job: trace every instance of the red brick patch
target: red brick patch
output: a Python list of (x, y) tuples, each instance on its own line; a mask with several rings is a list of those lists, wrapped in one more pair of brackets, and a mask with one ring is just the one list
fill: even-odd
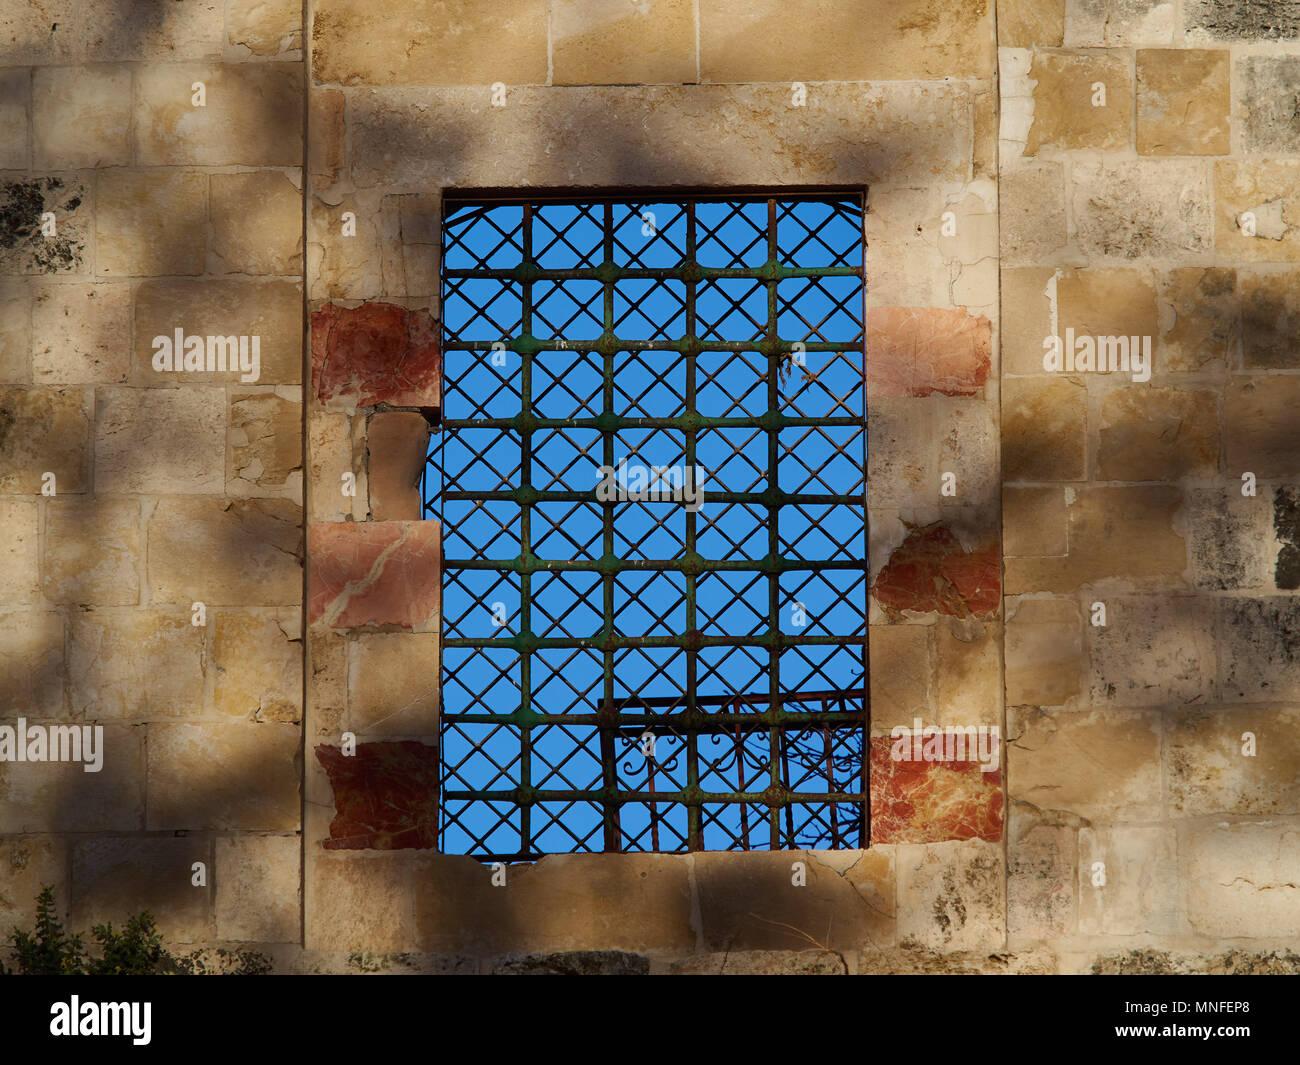
[(938, 524), (912, 529), (877, 576), (871, 593), (887, 612), (900, 613), (905, 610), (940, 613), (961, 617), (989, 618), (996, 614), (1000, 600), (1000, 545), (995, 541), (968, 553), (950, 530)]
[(440, 357), (436, 322), (428, 312), (374, 301), (352, 309), (329, 304), (311, 315), (312, 380), (316, 397), (323, 403), (336, 399), (353, 402), (362, 407), (383, 403), (399, 407), (437, 408), (440, 401)]
[[(1001, 841), (1003, 828), (1003, 805), (1000, 739), (991, 740), (998, 748), (999, 770), (985, 773), (977, 760), (954, 761), (892, 760), (891, 749), (896, 741), (887, 736), (871, 738), (870, 759), (871, 843), (920, 843), (975, 839)], [(902, 753), (911, 754), (910, 736)]]
[(389, 625), (416, 631), (429, 631), (436, 628), (439, 596), (440, 530), (437, 522), (429, 521), (319, 523), (308, 529), (311, 566), (309, 621), (340, 629), (377, 625)]
[(868, 310), (865, 321), (868, 397), (922, 397), (937, 393), (949, 396), (965, 396), (979, 393), (989, 375), (991, 364), (991, 323), (985, 316), (971, 317), (962, 309), (882, 307)]
[(338, 747), (317, 745), (315, 755), (327, 772), (333, 792), (336, 813), (330, 824), (330, 837), (322, 843), (325, 849), (431, 849), (437, 847), (438, 771), (437, 748), (414, 741), (358, 744), (354, 756), (344, 756)]

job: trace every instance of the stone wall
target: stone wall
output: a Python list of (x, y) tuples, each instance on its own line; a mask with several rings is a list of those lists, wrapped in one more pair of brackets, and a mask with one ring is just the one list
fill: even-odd
[[(251, 948), (296, 971), (1007, 972), (1294, 969), (1300, 698), (1293, 690), (1293, 590), (1300, 585), (1297, 457), (1287, 429), (1295, 346), (1300, 25), (1287, 4), (1240, 0), (801, 0), (307, 0), (11, 1), (0, 12), (0, 513), (12, 536), (0, 559), (0, 722), (102, 724), (105, 768), (0, 761), (0, 926), (29, 923), (39, 885), (51, 882), (77, 927), (149, 907), (170, 941), (187, 948)], [(445, 189), (770, 188), (787, 185), (866, 189), (872, 844), (866, 851), (672, 855), (558, 855), (510, 868), (503, 888), (474, 860), (435, 853), (440, 528), (424, 518), (417, 482), (440, 403), (438, 214)], [(1152, 337), (1152, 377), (1044, 370), (1044, 337), (1073, 333)], [(1000, 769), (891, 757), (891, 729), (999, 728)], [(156, 370), (154, 337), (260, 336), (261, 373)]]

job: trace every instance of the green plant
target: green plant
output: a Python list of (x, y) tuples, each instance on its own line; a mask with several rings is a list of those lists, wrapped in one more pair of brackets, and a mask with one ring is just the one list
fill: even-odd
[(93, 926), (92, 933), (102, 949), (102, 957), (90, 960), (86, 972), (90, 975), (176, 975), (183, 972), (177, 962), (163, 946), (161, 934), (157, 932), (151, 915), (146, 910), (127, 919), (126, 929), (122, 933), (115, 932), (111, 924)]
[[(75, 975), (84, 972), (86, 958), (81, 935), (67, 935), (55, 913), (55, 902), (52, 888), (45, 885), (37, 898), (37, 913), (35, 930), (30, 933), (14, 928), (10, 936), (19, 973), (30, 975)], [(11, 974), (1, 962), (0, 973)]]

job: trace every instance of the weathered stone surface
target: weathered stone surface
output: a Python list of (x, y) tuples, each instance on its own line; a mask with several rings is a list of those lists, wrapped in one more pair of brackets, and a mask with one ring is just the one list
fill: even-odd
[[(300, 384), (302, 379), (302, 291), (299, 283), (285, 280), (263, 281), (207, 280), (202, 281), (150, 280), (137, 285), (135, 303), (135, 381), (142, 384), (179, 383), (186, 386), (198, 383)], [(162, 335), (174, 340), (175, 329), (182, 328), (185, 335), (259, 336), (260, 367), (257, 382), (241, 382), (243, 371), (160, 371), (153, 369), (154, 338)]]
[(942, 619), (933, 629), (934, 703), (938, 721), (946, 726), (1001, 725), (1003, 692), (1001, 651), (1003, 635), (996, 623), (984, 624)]
[(1002, 506), (1004, 551), (1007, 556), (1063, 555), (1067, 554), (1067, 511), (1063, 490), (1059, 487), (1028, 488), (1006, 487), (1002, 493)]
[[(45, 598), (54, 603), (117, 606), (135, 605), (140, 599), (139, 571), (143, 556), (139, 501), (97, 499), (93, 500), (52, 500), (47, 506), (41, 566), (42, 590)], [(17, 523), (6, 523), (7, 528), (17, 528)], [(6, 595), (5, 602), (19, 601)]]
[(218, 939), (255, 942), (295, 942), (299, 940), (300, 918), (300, 841), (294, 836), (244, 836), (231, 838), (218, 838), (215, 842), (216, 875), (215, 894), (216, 935)]
[[(871, 844), (928, 843), (946, 840), (1001, 840), (1003, 824), (1002, 775), (1000, 769), (985, 773), (977, 755), (976, 736), (947, 729), (930, 741), (955, 755), (961, 742), (963, 760), (914, 760), (913, 735), (910, 729), (905, 736), (872, 736), (870, 759), (871, 809)], [(1002, 747), (999, 737), (988, 737), (985, 750), (995, 766), (1001, 765)]]
[(116, 66), (65, 67), (36, 67), (33, 84), (33, 129), (35, 133), (35, 166), (39, 168), (77, 169), (104, 166), (125, 166), (131, 163), (130, 133), (132, 93), (130, 68)]
[(410, 741), (358, 744), (354, 755), (345, 756), (339, 748), (322, 744), (314, 748), (315, 757), (328, 773), (336, 812), (330, 824), (330, 836), (322, 843), (326, 850), (374, 849), (378, 850), (433, 849), (437, 847), (439, 765), (436, 746)]
[(1065, 22), (1065, 44), (1071, 47), (1106, 47), (1172, 43), (1176, 20), (1176, 5), (1174, 0), (1067, 0)]
[(25, 384), (31, 382), (31, 299), (25, 283), (20, 279), (0, 278), (0, 385)]
[(166, 61), (214, 54), (220, 50), (224, 9), (223, 0), (200, 0), (174, 5), (141, 4), (135, 0), (106, 0), (89, 8), (77, 0), (48, 0), (39, 4), (10, 5), (0, 16), (0, 39), (5, 40), (7, 65), (60, 64), (122, 60)]
[(1217, 473), (1219, 449), (1218, 396), (1215, 392), (1121, 385), (1106, 394), (1101, 404), (1096, 475), (1101, 480), (1134, 481), (1175, 481), (1185, 477), (1210, 477)]
[(151, 725), (148, 746), (148, 829), (291, 831), (300, 827), (299, 783), (301, 772), (299, 761), (300, 730), (291, 724), (199, 723)]
[[(1079, 933), (1086, 935), (1174, 935), (1178, 930), (1177, 899), (1177, 851), (1174, 830), (1169, 827), (1116, 826), (1112, 827), (1082, 827), (1079, 833)], [(1096, 863), (1103, 863), (1105, 880), (1103, 886), (1096, 883)]]
[(1300, 378), (1281, 375), (1265, 377), (1232, 377), (1225, 392), (1224, 433), (1228, 471), (1235, 477), (1240, 472), (1253, 472), (1258, 478), (1291, 477), (1300, 469), (1300, 435), (1295, 432), (1294, 417), (1300, 398)]
[(302, 594), (302, 551), (301, 508), (291, 502), (279, 500), (224, 501), (219, 499), (160, 499), (147, 523), (148, 578), (152, 603), (189, 605), (198, 599), (212, 605), (299, 605)]
[(383, 402), (392, 406), (437, 407), (440, 402), (440, 358), (436, 324), (428, 312), (412, 311), (388, 303), (368, 303), (352, 310), (331, 304), (311, 315), (313, 389), (321, 403), (368, 406)]
[(1041, 557), (1023, 558), (1008, 557), (1005, 561), (1006, 595), (1040, 592), (1064, 593), (1110, 578), (1161, 586), (1180, 586), (1187, 563), (1186, 540), (1173, 529), (1174, 516), (1182, 501), (1181, 492), (1171, 487), (1143, 486), (1139, 487), (1089, 487), (1077, 489), (1075, 501), (1069, 505), (1069, 554), (1064, 558)]
[(352, 85), (457, 84), (487, 85), (499, 80), (512, 84), (543, 83), (547, 80), (547, 34), (548, 8), (544, 0), (520, 0), (507, 11), (490, 11), (468, 0), (428, 0), (384, 6), (381, 17), (370, 0), (324, 0), (314, 9), (313, 42), (313, 74), (316, 81)]
[(1148, 821), (1157, 819), (1161, 811), (1160, 714), (1129, 710), (1034, 710), (1009, 716), (1008, 731), (1013, 737), (1007, 757), (1008, 797), (1037, 807), (1106, 822)]
[(1274, 938), (1300, 935), (1300, 831), (1292, 821), (1255, 821), (1242, 823), (1190, 823), (1181, 828), (1179, 843), (1181, 881), (1184, 887), (1187, 919), (1195, 932), (1216, 937), (1249, 936)]
[[(135, 137), (137, 166), (199, 165), (300, 166), (302, 161), (302, 65), (297, 63), (250, 63), (242, 64), (152, 64), (136, 69)], [(192, 84), (203, 82), (207, 104), (199, 108), (192, 104)]]
[(1219, 652), (1221, 697), (1226, 700), (1254, 702), (1300, 701), (1300, 599), (1283, 596), (1218, 600), (1220, 614), (1217, 634)]
[(1005, 943), (1005, 867), (1002, 844), (973, 840), (964, 842), (900, 845), (896, 852), (898, 887), (898, 933), (901, 946), (942, 951), (995, 950)]
[(312, 187), (318, 189), (327, 188), (334, 184), (337, 172), (344, 166), (345, 104), (343, 92), (333, 89), (322, 89), (312, 86), (309, 90), (309, 104), (308, 157)]
[(1300, 588), (1300, 490), (1293, 486), (1278, 486), (1273, 493), (1273, 519), (1272, 526), (1278, 546), (1278, 552), (1274, 572), (1276, 587), (1280, 589), (1293, 590)]
[(28, 116), (31, 92), (31, 73), (28, 69), (14, 68), (0, 71), (0, 170), (27, 170), (30, 164), (30, 144)]
[[(951, 76), (988, 77), (994, 70), (993, 4), (978, 0), (941, 13), (919, 0), (829, 6), (812, 0), (781, 3), (776, 0), (721, 0), (700, 7), (700, 63), (703, 80), (719, 82), (786, 81), (794, 80), (855, 81), (933, 78)], [(897, 42), (893, 48), (879, 48), (881, 39)]]
[(1268, 41), (1300, 39), (1300, 13), (1286, 0), (1190, 0), (1184, 6), (1184, 27), (1190, 38), (1237, 41), (1257, 40)]
[(421, 414), (400, 412), (380, 412), (370, 416), (367, 429), (369, 503), (374, 520), (420, 520), (423, 516), (423, 502), (420, 496), (420, 480), (427, 461), (429, 445), (429, 424)]
[(989, 374), (992, 342), (991, 325), (987, 318), (968, 315), (964, 309), (876, 307), (867, 311), (865, 323), (868, 394), (872, 397), (910, 396), (921, 397), (937, 393), (949, 396), (979, 395)]
[(310, 527), (309, 546), (312, 564), (309, 622), (342, 629), (362, 627), (371, 624), (396, 626), (417, 631), (434, 631), (438, 624), (441, 536), (438, 522), (321, 523)]
[[(421, 947), (412, 903), (425, 878), (418, 878), (416, 870), (429, 865), (429, 857), (408, 852), (373, 852), (361, 854), (352, 852), (321, 857), (313, 856), (306, 864), (304, 881), (305, 907), (304, 940), (308, 949), (389, 952), (406, 951)], [(458, 858), (462, 862), (478, 865), (470, 858)], [(454, 940), (454, 933), (444, 929), (447, 938)]]
[(1005, 268), (1000, 271), (1001, 299), (1000, 344), (1000, 359), (1004, 374), (1039, 374), (1043, 372), (1044, 339), (1053, 334), (1052, 305), (1048, 298), (1049, 287), (1055, 294), (1056, 285), (1055, 271), (1047, 268)]
[(32, 368), (35, 381), (42, 384), (113, 383), (125, 380), (130, 367), (130, 353), (122, 338), (130, 336), (131, 320), (130, 288), (124, 284), (44, 284), (35, 289), (31, 309), (33, 337)]
[(1230, 57), (1226, 50), (1162, 49), (1144, 49), (1137, 52), (1137, 150), (1140, 155), (1227, 155), (1230, 150)]
[(38, 549), (39, 510), (36, 501), (20, 499), (2, 499), (0, 503), (0, 526), (6, 530), (5, 542), (0, 548), (0, 601), (9, 606), (34, 603), (40, 596), (40, 571)]
[(209, 936), (209, 888), (191, 886), (193, 862), (211, 863), (211, 845), (207, 840), (179, 838), (77, 840), (71, 846), (71, 927), (79, 929), (110, 922), (120, 929), (129, 917), (147, 908), (165, 939), (179, 943), (195, 943)]
[(868, 643), (870, 662), (869, 676), (872, 724), (875, 729), (887, 729), (897, 725), (911, 726), (914, 716), (931, 720), (929, 696), (930, 678), (932, 670), (929, 650), (930, 626), (908, 625), (879, 625), (870, 627)]
[(1172, 270), (1162, 278), (1160, 297), (1162, 323), (1156, 354), (1161, 372), (1221, 372), (1233, 364), (1240, 348), (1241, 328), (1241, 304), (1236, 292), (1237, 271), (1211, 267), (1191, 267)]
[(1072, 207), (1078, 248), (1086, 255), (1130, 258), (1147, 257), (1186, 257), (1191, 253), (1203, 253), (1210, 247), (1212, 222), (1208, 175), (1201, 163), (1192, 160), (1144, 159), (1075, 164), (1072, 168)]
[(994, 541), (969, 552), (948, 528), (936, 523), (930, 526), (912, 529), (903, 544), (893, 552), (871, 588), (873, 596), (887, 612), (901, 615), (902, 611), (936, 612), (962, 618), (995, 616), (1000, 603), (999, 545)]
[[(1300, 201), (1295, 193), (1300, 181), (1300, 160), (1290, 159), (1217, 160), (1214, 167), (1215, 215), (1215, 247), (1221, 254), (1242, 262), (1298, 262), (1300, 257)], [(1255, 235), (1248, 236), (1248, 213), (1254, 216)]]
[(1204, 704), (1215, 700), (1216, 656), (1214, 633), (1214, 600), (1194, 597), (1107, 596), (1105, 626), (1089, 626), (1091, 705), (1135, 706)]
[[(51, 274), (66, 275), (90, 273), (88, 188), (84, 182), (73, 177), (49, 176), (37, 177), (11, 173), (0, 177), (0, 274)], [(43, 216), (48, 213), (55, 216), (56, 234), (47, 237), (42, 231)], [(102, 206), (96, 216), (103, 217)]]
[(95, 475), (98, 491), (108, 493), (138, 493), (203, 494), (220, 493), (224, 486), (226, 399), (223, 389), (206, 387), (175, 389), (121, 387), (98, 389), (96, 409)]
[(48, 836), (0, 840), (0, 927), (31, 929), (35, 923), (37, 897), (45, 885), (61, 887), (66, 883), (68, 861), (65, 841)]
[(1300, 55), (1252, 55), (1242, 57), (1238, 60), (1242, 89), (1241, 109), (1243, 150), (1247, 152), (1294, 153), (1300, 150), (1300, 118), (1292, 103), (1300, 90)]
[[(814, 943), (836, 952), (892, 945), (895, 941), (895, 874), (892, 847), (862, 851), (842, 852), (801, 851), (722, 853), (700, 853), (693, 856), (694, 876), (705, 948), (712, 950), (803, 949)], [(792, 886), (792, 862), (803, 861), (807, 883), (801, 887)]]
[(1063, 44), (1066, 0), (999, 0), (997, 7), (997, 30), (999, 46), (1005, 48), (1059, 47)]
[[(126, 726), (104, 725), (101, 769), (97, 772), (85, 772), (83, 762), (0, 762), (0, 821), (7, 833), (92, 832), (134, 832), (142, 829), (144, 808), (144, 761), (142, 729)], [(28, 716), (29, 707), (23, 706), (3, 723), (14, 726), (16, 716)]]
[(88, 719), (135, 721), (198, 716), (202, 713), (204, 677), (203, 629), (192, 625), (188, 614), (139, 611), (106, 613), (94, 612), (73, 614), (69, 628), (68, 671), (72, 704)]
[(1247, 369), (1300, 369), (1300, 343), (1296, 340), (1300, 331), (1300, 268), (1279, 273), (1245, 272), (1241, 278), (1242, 341), (1244, 364)]
[[(1028, 76), (1037, 82), (1033, 95), (1033, 117), (1024, 154), (1033, 157), (1046, 149), (1063, 150), (1118, 150), (1130, 144), (1133, 83), (1126, 63), (1121, 57), (1095, 53), (1036, 52)], [(1106, 87), (1105, 106), (1093, 106), (1094, 85), (1099, 82)]]
[(1060, 163), (1046, 162), (1003, 171), (998, 179), (1001, 211), (999, 232), (1001, 251), (1005, 264), (1030, 263), (1041, 260), (1067, 245), (1067, 232), (1064, 169)]
[(937, 504), (939, 500), (937, 403), (929, 400), (883, 398), (868, 403), (867, 416), (868, 505), (873, 508), (908, 504), (916, 501)]
[(302, 704), (302, 664), (301, 615), (296, 609), (274, 614), (222, 611), (210, 622), (213, 628), (214, 706), (219, 712), (260, 722), (296, 722), (300, 720)]
[(488, 971), (490, 975), (651, 975), (650, 959), (643, 955), (617, 951), (565, 951), (546, 954), (530, 954), (496, 959)]
[(172, 170), (109, 170), (96, 173), (96, 208), (95, 215), (96, 273), (102, 276), (195, 275), (203, 273), (205, 261), (208, 176), (204, 174)]
[(267, 170), (235, 174), (212, 174), (210, 191), (211, 251), (215, 259), (215, 273), (292, 275), (301, 273), (302, 237), (302, 193), (282, 172)]
[(1183, 523), (1186, 530), (1191, 578), (1196, 587), (1211, 590), (1266, 588), (1270, 584), (1271, 509), (1265, 496), (1245, 497), (1237, 487), (1200, 489), (1190, 492), (1187, 499)]
[(302, 410), (300, 403), (271, 392), (261, 391), (255, 393), (235, 392), (231, 395), (227, 489), (233, 494), (246, 491), (256, 494), (263, 490), (301, 484), (302, 454), (301, 428)]
[(1076, 882), (1076, 842), (1074, 829), (1045, 822), (1035, 816), (1031, 808), (1014, 802), (1010, 809), (1007, 846), (1007, 912), (1008, 934), (1012, 941), (1051, 938), (1071, 930)]
[[(505, 107), (494, 108), (485, 89), (406, 89), (355, 94), (348, 102), (353, 174), (358, 188), (384, 187), (412, 191), (474, 185), (487, 172), (504, 187), (614, 186), (621, 185), (678, 187), (730, 185), (741, 172), (750, 185), (914, 183), (968, 178), (972, 150), (969, 89), (961, 83), (821, 84), (798, 111), (791, 111), (789, 83), (772, 85), (670, 86), (512, 89)], [(728, 138), (726, 152), (718, 151), (719, 115), (738, 136)], [(480, 77), (496, 79), (496, 63), (488, 63)]]
[(312, 488), (308, 500), (308, 520), (312, 525), (321, 522), (341, 522), (351, 515), (353, 498), (343, 494), (344, 474), (363, 472), (354, 469), (349, 419), (346, 415), (322, 411), (314, 405), (309, 405), (307, 421), (308, 448), (307, 463), (308, 480)]
[(256, 56), (274, 56), (302, 48), (302, 8), (292, 0), (230, 0), (227, 10), (227, 40), (232, 45), (245, 47)]
[(1085, 476), (1086, 439), (1086, 388), (1080, 377), (1045, 380), (1004, 379), (1002, 403), (1002, 476), (1006, 482), (1029, 481), (1078, 480)]
[(1083, 625), (1077, 601), (1064, 599), (1022, 599), (1008, 606), (1005, 652), (1005, 675), (1006, 701), (1008, 705), (1056, 706), (1064, 704), (1079, 694), (1081, 687), (1080, 673)]
[(64, 693), (64, 622), (61, 615), (52, 611), (33, 610), (0, 613), (0, 711), (10, 717), (39, 715), (48, 719), (58, 720), (66, 716)]
[[(1165, 721), (1165, 779), (1170, 810), (1182, 818), (1219, 814), (1262, 816), (1289, 816), (1300, 813), (1300, 746), (1294, 741), (1300, 729), (1300, 714), (1295, 709), (1252, 708), (1214, 709), (1168, 712)], [(1253, 746), (1248, 748), (1246, 734), (1254, 736)]]
[(348, 686), (349, 696), (349, 728), (360, 737), (411, 736), (437, 737), (438, 732), (439, 686), (439, 638), (437, 633), (363, 634), (349, 644)]
[(685, 83), (697, 80), (695, 7), (686, 0), (652, 0), (640, 5), (630, 5), (620, 0), (562, 0), (552, 5), (550, 30), (554, 85)]
[(84, 492), (88, 485), (88, 459), (91, 416), (84, 391), (70, 388), (44, 389), (0, 389), (0, 492), (35, 496), (41, 493), (43, 473), (55, 474), (55, 488), (59, 494)]
[(912, 308), (947, 307), (951, 305), (950, 260), (940, 248), (941, 216), (946, 204), (941, 189), (931, 185), (913, 188), (876, 184), (867, 189), (867, 210), (864, 216), (865, 241), (874, 258), (892, 263), (889, 271), (878, 271), (867, 298), (869, 312), (879, 308)]

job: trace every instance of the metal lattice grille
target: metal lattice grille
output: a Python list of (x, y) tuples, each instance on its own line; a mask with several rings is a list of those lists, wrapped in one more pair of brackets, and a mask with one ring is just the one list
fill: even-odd
[(442, 850), (504, 861), (572, 851), (663, 851), (866, 846), (866, 558), (862, 196), (784, 196), (775, 198), (446, 202), (443, 238), (444, 417), (425, 482), (426, 511), (444, 522), (440, 833)]

